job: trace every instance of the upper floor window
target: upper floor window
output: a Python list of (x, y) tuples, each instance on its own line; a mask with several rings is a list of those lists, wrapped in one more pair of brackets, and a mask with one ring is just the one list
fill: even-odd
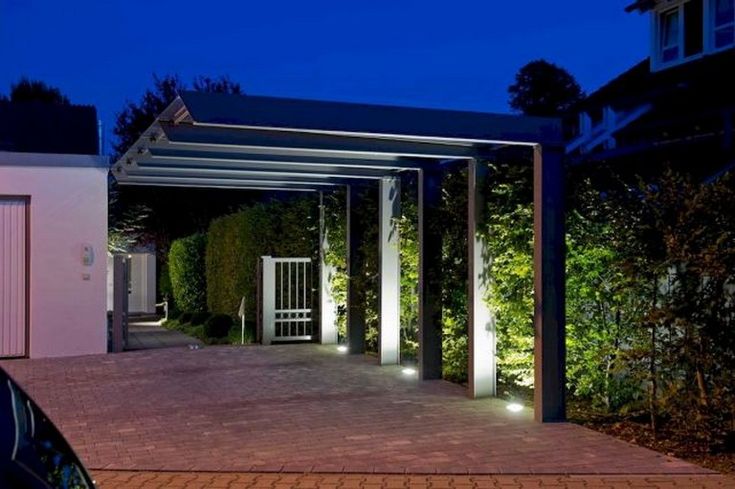
[(671, 0), (662, 2), (654, 14), (654, 50), (652, 61), (654, 69), (670, 66), (712, 52), (735, 46), (735, 0)]
[(661, 14), (660, 21), (660, 39), (661, 61), (667, 63), (678, 59), (680, 55), (679, 52), (679, 9), (674, 9)]
[(711, 0), (714, 2), (713, 9), (713, 18), (714, 24), (713, 28), (714, 34), (714, 45), (715, 49), (719, 49), (735, 44), (735, 0)]

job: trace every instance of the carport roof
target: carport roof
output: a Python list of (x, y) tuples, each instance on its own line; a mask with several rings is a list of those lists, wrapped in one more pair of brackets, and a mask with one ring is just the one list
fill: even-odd
[(514, 145), (559, 144), (561, 139), (560, 121), (554, 119), (471, 112), (386, 106), (184, 91), (154, 122), (137, 141), (114, 165), (113, 174), (120, 184), (286, 190), (318, 190), (362, 179), (375, 179), (408, 169), (417, 169), (445, 160), (481, 158), (497, 146)]

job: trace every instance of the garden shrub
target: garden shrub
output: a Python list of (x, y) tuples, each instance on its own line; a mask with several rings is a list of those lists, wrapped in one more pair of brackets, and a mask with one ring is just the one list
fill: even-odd
[(207, 238), (205, 234), (196, 234), (173, 241), (169, 252), (168, 265), (174, 299), (178, 308), (182, 310), (194, 312), (202, 312), (206, 310), (206, 281), (204, 256)]
[(208, 312), (196, 312), (191, 315), (190, 324), (196, 326), (203, 325), (212, 315)]
[(316, 259), (318, 255), (318, 212), (316, 198), (304, 197), (283, 202), (275, 201), (247, 206), (238, 212), (215, 219), (210, 223), (206, 249), (207, 303), (209, 311), (237, 317), (241, 301), (245, 297), (245, 316), (248, 321), (255, 321), (257, 306), (257, 268), (261, 256), (292, 257), (311, 257)]
[(191, 322), (192, 317), (193, 313), (189, 312), (183, 312), (179, 315), (178, 319), (179, 323), (183, 324), (187, 324)]
[(225, 314), (214, 314), (207, 319), (203, 326), (203, 331), (206, 336), (212, 338), (223, 338), (227, 336), (234, 324), (232, 317)]

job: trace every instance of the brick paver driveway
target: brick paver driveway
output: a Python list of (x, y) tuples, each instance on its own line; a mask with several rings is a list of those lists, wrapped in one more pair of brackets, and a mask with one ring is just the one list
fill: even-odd
[(175, 348), (86, 357), (1, 362), (56, 422), (89, 468), (120, 471), (253, 472), (424, 474), (623, 474), (671, 475), (708, 474), (704, 469), (600, 434), (573, 424), (535, 424), (529, 411), (512, 415), (499, 400), (469, 401), (463, 387), (441, 381), (420, 382), (402, 374), (400, 367), (378, 367), (373, 358), (338, 354), (335, 348), (312, 345), (285, 345), (266, 347), (210, 347), (198, 350)]

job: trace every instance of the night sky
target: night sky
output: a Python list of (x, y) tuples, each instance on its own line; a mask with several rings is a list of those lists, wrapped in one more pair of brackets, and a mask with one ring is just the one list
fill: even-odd
[(136, 100), (151, 83), (151, 74), (177, 73), (188, 83), (194, 75), (229, 75), (251, 94), (488, 111), (507, 112), (507, 89), (519, 67), (532, 59), (545, 58), (569, 69), (589, 92), (647, 56), (648, 42), (648, 17), (623, 12), (630, 0), (501, 1), (497, 0), (287, 0), (238, 1), (100, 0), (0, 0), (0, 92), (8, 93), (10, 83), (25, 75), (58, 86), (75, 103), (96, 105), (108, 133), (116, 115), (126, 100)]

